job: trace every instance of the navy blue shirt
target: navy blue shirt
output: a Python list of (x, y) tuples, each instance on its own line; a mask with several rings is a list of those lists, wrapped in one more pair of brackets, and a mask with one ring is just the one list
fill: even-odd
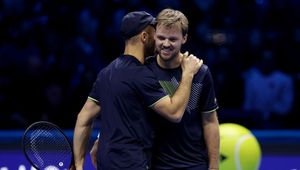
[[(208, 159), (207, 150), (204, 139), (201, 114), (206, 112), (209, 113), (215, 111), (218, 107), (215, 96), (211, 74), (207, 66), (203, 64), (198, 72), (194, 77), (192, 84), (191, 94), (190, 99), (182, 119), (180, 123), (173, 123), (153, 114), (153, 123), (155, 127), (154, 147), (153, 151), (152, 166), (153, 169), (178, 169), (182, 168), (187, 169), (208, 169)], [(155, 56), (147, 59), (148, 66), (154, 73), (165, 91), (172, 96), (176, 90), (180, 82), (182, 73), (181, 67), (173, 69), (163, 69), (158, 65)], [(203, 167), (201, 168), (194, 168), (196, 167)]]
[(101, 124), (101, 135), (99, 145), (98, 160), (98, 169), (111, 170), (111, 169), (134, 170), (146, 169), (149, 159), (147, 154), (152, 145), (153, 130), (147, 119), (149, 112), (145, 111), (156, 102), (167, 95), (162, 89), (153, 73), (145, 66), (132, 56), (124, 55), (116, 59), (99, 73), (90, 93), (89, 98), (97, 102), (101, 108), (100, 118)]

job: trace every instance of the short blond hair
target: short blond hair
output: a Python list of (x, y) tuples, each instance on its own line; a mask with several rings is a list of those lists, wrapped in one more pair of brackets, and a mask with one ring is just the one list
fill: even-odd
[(170, 27), (170, 28), (174, 26), (177, 27), (182, 30), (182, 33), (184, 37), (188, 32), (188, 27), (189, 23), (187, 17), (180, 11), (169, 8), (167, 8), (163, 10), (157, 15), (157, 25), (159, 26), (163, 25), (162, 26)]

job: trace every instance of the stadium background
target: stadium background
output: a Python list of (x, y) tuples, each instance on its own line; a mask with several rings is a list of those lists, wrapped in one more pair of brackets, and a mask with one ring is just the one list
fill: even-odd
[[(240, 124), (252, 130), (261, 143), (263, 152), (262, 166), (269, 166), (263, 160), (273, 162), (274, 167), (266, 169), (283, 169), (274, 160), (280, 159), (282, 164), (291, 166), (284, 169), (300, 168), (300, 155), (299, 146), (300, 140), (298, 116), (300, 110), (299, 106), (300, 58), (300, 10), (300, 1), (294, 0), (188, 0), (132, 0), (128, 1), (116, 0), (107, 1), (99, 0), (2, 0), (0, 4), (0, 133), (0, 168), (6, 166), (4, 160), (16, 161), (14, 157), (5, 157), (9, 152), (20, 151), (20, 136), (27, 126), (37, 120), (45, 120), (53, 122), (66, 130), (71, 138), (71, 129), (74, 127), (76, 116), (85, 100), (98, 71), (123, 52), (123, 43), (119, 33), (119, 25), (123, 15), (132, 10), (145, 10), (154, 15), (164, 8), (169, 7), (180, 10), (188, 17), (190, 24), (188, 43), (184, 46), (184, 50), (188, 50), (204, 60), (211, 70), (213, 75), (218, 102), (220, 106), (218, 112), (221, 123), (231, 122)], [(245, 106), (247, 73), (265, 57), (270, 59), (265, 67), (274, 64), (273, 70), (280, 72), (292, 80), (291, 96), (284, 111), (271, 110), (266, 118), (259, 110), (247, 110)]]

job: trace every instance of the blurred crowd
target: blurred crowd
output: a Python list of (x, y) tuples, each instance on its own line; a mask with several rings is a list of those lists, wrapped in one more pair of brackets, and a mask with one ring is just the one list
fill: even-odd
[(164, 8), (169, 7), (179, 10), (186, 14), (190, 22), (188, 42), (183, 48), (200, 57), (210, 67), (214, 80), (214, 84), (220, 109), (218, 110), (220, 122), (234, 122), (244, 125), (249, 128), (272, 128), (277, 129), (300, 128), (300, 124), (296, 122), (300, 109), (297, 105), (299, 101), (300, 59), (300, 0), (204, 0), (131, 0), (127, 1), (117, 0), (106, 1), (102, 0), (1, 0), (0, 6), (0, 129), (18, 129), (26, 127), (35, 121), (42, 120), (47, 120), (55, 123), (63, 128), (74, 128), (76, 117), (87, 97), (98, 71), (123, 52), (123, 42), (119, 34), (120, 22), (123, 16), (128, 12), (135, 10), (144, 10), (154, 15)]

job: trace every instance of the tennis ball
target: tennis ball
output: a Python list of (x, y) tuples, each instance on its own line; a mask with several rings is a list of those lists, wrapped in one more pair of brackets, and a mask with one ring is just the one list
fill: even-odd
[(250, 130), (240, 125), (232, 123), (225, 123), (220, 125), (220, 170), (258, 170), (260, 165), (261, 159), (261, 149), (259, 144), (257, 140)]

